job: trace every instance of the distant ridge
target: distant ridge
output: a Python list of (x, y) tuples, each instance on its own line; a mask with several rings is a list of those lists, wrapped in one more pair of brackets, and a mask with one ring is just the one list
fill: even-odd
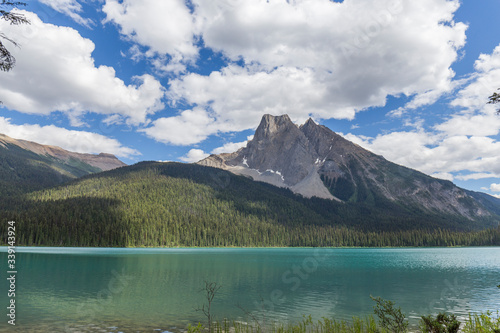
[(56, 146), (44, 145), (30, 141), (14, 139), (6, 135), (0, 133), (0, 145), (7, 149), (7, 145), (13, 144), (19, 147), (30, 151), (38, 155), (53, 157), (62, 161), (67, 161), (73, 158), (97, 168), (101, 171), (106, 171), (127, 165), (111, 154), (105, 153), (101, 153), (97, 155), (93, 154), (78, 153), (65, 150)]
[(15, 139), (0, 133), (0, 198), (52, 186), (93, 173), (114, 169), (127, 165), (113, 155), (102, 153), (98, 155), (71, 152), (55, 146), (44, 145), (29, 141)]

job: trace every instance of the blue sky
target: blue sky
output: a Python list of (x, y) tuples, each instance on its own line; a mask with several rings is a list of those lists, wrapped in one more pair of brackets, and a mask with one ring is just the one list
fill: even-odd
[(18, 61), (11, 72), (0, 72), (0, 132), (15, 138), (60, 146), (69, 150), (88, 153), (111, 152), (128, 164), (148, 160), (193, 162), (211, 153), (231, 152), (244, 145), (253, 133), (263, 114), (287, 114), (299, 125), (310, 117), (356, 143), (392, 161), (453, 182), (464, 188), (500, 195), (500, 116), (495, 115), (495, 107), (487, 104), (488, 98), (500, 85), (500, 2), (496, 0), (468, 1), (432, 0), (349, 0), (337, 2), (326, 0), (167, 0), (38, 0), (21, 9), (31, 22), (30, 26), (12, 26), (0, 21), (0, 31), (20, 44), (19, 49), (6, 43)]

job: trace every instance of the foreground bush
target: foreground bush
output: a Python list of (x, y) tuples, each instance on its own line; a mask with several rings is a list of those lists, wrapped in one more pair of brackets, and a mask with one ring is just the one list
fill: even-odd
[[(295, 325), (287, 324), (274, 324), (266, 327), (258, 323), (252, 325), (247, 323), (236, 321), (230, 322), (226, 320), (222, 322), (216, 322), (211, 325), (213, 333), (223, 333), (227, 332), (236, 333), (328, 333), (390, 333), (392, 332), (378, 326), (374, 318), (370, 316), (364, 319), (353, 317), (352, 322), (331, 320), (332, 319), (325, 318), (314, 323), (311, 316), (303, 318), (303, 321)], [(209, 330), (200, 323), (196, 326), (189, 325), (187, 329), (188, 333), (203, 333)]]
[[(252, 324), (239, 321), (230, 321), (226, 320), (212, 323), (210, 330), (199, 322), (197, 326), (188, 325), (187, 333), (204, 333), (208, 332), (217, 333), (223, 333), (227, 332), (234, 333), (394, 333), (400, 331), (385, 328), (380, 325), (372, 315), (362, 319), (358, 317), (353, 317), (351, 321), (338, 320), (323, 318), (315, 323), (310, 315), (297, 324), (274, 324), (266, 326), (260, 323), (256, 322)], [(498, 312), (494, 316), (492, 312), (488, 312), (480, 314), (471, 314), (464, 324), (460, 327), (460, 323), (454, 315), (439, 314), (435, 317), (430, 315), (422, 317), (419, 331), (410, 329), (411, 332), (434, 333), (454, 333), (458, 332), (471, 333), (500, 333), (500, 317)]]
[[(311, 315), (305, 316), (302, 321), (295, 325), (287, 324), (262, 324), (255, 317), (250, 316), (254, 321), (253, 325), (245, 322), (235, 321), (212, 322), (211, 304), (221, 286), (215, 282), (205, 282), (205, 288), (207, 304), (203, 305), (202, 309), (208, 320), (208, 327), (206, 328), (200, 323), (196, 326), (188, 325), (187, 333), (203, 333), (207, 331), (211, 333), (365, 333), (405, 333), (409, 331), (409, 325), (405, 313), (391, 301), (377, 297), (369, 296), (375, 302), (374, 313), (378, 318), (378, 324), (372, 315), (363, 319), (354, 316), (351, 322), (331, 320), (327, 318), (314, 322)], [(461, 324), (454, 314), (439, 313), (435, 318), (431, 315), (422, 316), (419, 324), (420, 332), (427, 333), (456, 333), (460, 332)], [(494, 317), (492, 312), (477, 314), (470, 314), (461, 332), (468, 333), (500, 333), (500, 317), (498, 311)]]
[(500, 319), (499, 312), (496, 313), (496, 318), (490, 310), (488, 312), (480, 314), (469, 315), (469, 317), (465, 324), (463, 332), (468, 333), (484, 333), (489, 332), (496, 333), (500, 333)]
[(460, 327), (460, 323), (457, 319), (455, 315), (448, 315), (444, 313), (439, 313), (435, 318), (430, 315), (426, 316), (422, 316), (421, 325), (420, 325), (422, 332), (427, 333), (457, 333)]

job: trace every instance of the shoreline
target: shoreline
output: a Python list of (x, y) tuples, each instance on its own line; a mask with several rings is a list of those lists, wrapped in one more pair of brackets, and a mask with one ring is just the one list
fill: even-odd
[[(339, 247), (308, 247), (306, 246), (290, 247), (265, 246), (261, 247), (245, 247), (229, 246), (219, 247), (183, 246), (168, 247), (166, 246), (162, 247), (158, 246), (122, 247), (101, 247), (79, 246), (70, 246), (32, 245), (16, 245), (15, 249), (24, 248), (48, 248), (61, 249), (65, 248), (70, 249), (434, 249), (442, 249), (447, 248), (451, 249), (456, 248), (500, 248), (500, 245), (489, 245), (467, 246), (398, 246), (376, 247), (368, 247), (359, 246), (351, 247), (347, 246)], [(8, 249), (9, 245), (0, 245), (0, 249)]]

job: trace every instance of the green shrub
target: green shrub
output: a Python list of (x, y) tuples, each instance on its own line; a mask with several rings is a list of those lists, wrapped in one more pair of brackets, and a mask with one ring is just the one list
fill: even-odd
[(461, 323), (457, 320), (455, 315), (447, 315), (444, 313), (439, 313), (435, 318), (431, 315), (426, 316), (422, 316), (421, 327), (422, 332), (427, 333), (454, 333), (458, 332)]
[(379, 318), (379, 325), (391, 332), (398, 333), (403, 333), (408, 331), (408, 322), (405, 321), (405, 314), (403, 314), (400, 308), (395, 308), (393, 302), (384, 300), (380, 297), (376, 297), (370, 296), (376, 303), (374, 307), (374, 312)]
[(469, 315), (469, 317), (465, 324), (463, 331), (465, 333), (484, 333), (489, 332), (500, 333), (500, 317), (498, 311), (495, 319), (492, 312), (488, 311), (489, 312), (479, 314)]
[(188, 325), (187, 330), (188, 333), (199, 333), (203, 331), (204, 329), (203, 325), (199, 322), (197, 326), (193, 326), (190, 324)]

